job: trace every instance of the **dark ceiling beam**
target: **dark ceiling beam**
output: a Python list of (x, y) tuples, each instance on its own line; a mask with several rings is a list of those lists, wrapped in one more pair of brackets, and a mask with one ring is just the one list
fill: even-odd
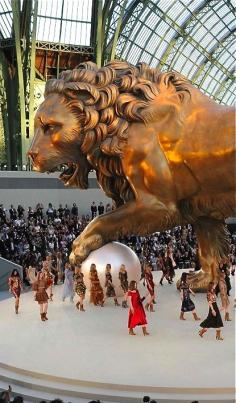
[(121, 25), (120, 34), (118, 39), (116, 53), (117, 57), (122, 57), (123, 50), (126, 48), (126, 45), (137, 22), (146, 8), (148, 4), (147, 0), (142, 1), (138, 0), (134, 0), (127, 9), (124, 15)]

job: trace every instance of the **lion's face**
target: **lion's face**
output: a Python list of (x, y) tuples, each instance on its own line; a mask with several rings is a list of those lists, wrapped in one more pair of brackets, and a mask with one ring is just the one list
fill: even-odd
[(80, 142), (79, 138), (80, 128), (79, 122), (75, 115), (73, 114), (65, 104), (63, 95), (54, 94), (50, 94), (40, 106), (35, 117), (35, 134), (28, 154), (31, 158), (34, 166), (34, 170), (41, 172), (51, 171), (57, 167), (58, 165), (70, 163), (78, 163), (80, 159), (81, 154), (79, 146)]

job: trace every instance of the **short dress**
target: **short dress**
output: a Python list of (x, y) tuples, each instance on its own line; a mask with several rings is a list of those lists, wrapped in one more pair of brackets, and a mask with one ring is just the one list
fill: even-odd
[(127, 293), (128, 291), (128, 277), (127, 272), (124, 272), (120, 271), (119, 274), (119, 278), (121, 287), (124, 293)]
[(42, 304), (47, 303), (49, 298), (47, 293), (46, 290), (48, 287), (49, 286), (48, 283), (47, 279), (42, 279), (35, 282), (32, 287), (35, 292), (36, 290), (35, 300), (40, 304)]
[(215, 310), (216, 314), (216, 316), (213, 316), (211, 308), (209, 306), (209, 310), (207, 318), (199, 325), (203, 328), (219, 328), (223, 327), (223, 324), (219, 309), (216, 302), (216, 294), (211, 292), (207, 292), (207, 301), (212, 303), (213, 309)]
[(188, 284), (182, 283), (181, 282), (180, 289), (183, 293), (183, 299), (181, 309), (182, 312), (190, 312), (194, 310), (195, 308), (195, 306), (193, 302), (190, 297), (190, 292)]
[(142, 303), (140, 295), (138, 290), (133, 290), (135, 291), (129, 291), (127, 296), (131, 297), (131, 302), (134, 310), (133, 314), (130, 308), (129, 312), (128, 323), (128, 329), (133, 328), (137, 326), (142, 326), (147, 324), (146, 316)]
[(86, 292), (86, 286), (84, 282), (84, 274), (82, 273), (78, 273), (74, 275), (75, 290), (76, 294), (81, 297), (84, 297)]
[(11, 291), (15, 298), (19, 298), (21, 293), (21, 279), (17, 276), (11, 276), (8, 281), (8, 284)]
[(112, 277), (111, 272), (110, 274), (109, 272), (105, 274), (106, 279), (105, 283), (106, 293), (106, 297), (116, 297), (116, 295), (114, 287), (112, 283)]

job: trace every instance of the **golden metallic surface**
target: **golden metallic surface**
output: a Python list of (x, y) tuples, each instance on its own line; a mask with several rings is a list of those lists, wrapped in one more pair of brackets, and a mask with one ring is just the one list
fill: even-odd
[(175, 72), (163, 73), (156, 69), (152, 69), (144, 63), (133, 66), (126, 62), (114, 61), (99, 70), (92, 62), (80, 64), (76, 70), (62, 72), (59, 79), (49, 80), (46, 85), (45, 100), (38, 109), (35, 119), (35, 135), (29, 152), (36, 170), (41, 172), (50, 171), (60, 164), (68, 163), (69, 169), (60, 178), (69, 186), (84, 188), (88, 187), (88, 174), (91, 169), (96, 170), (98, 182), (108, 196), (114, 200), (116, 209), (94, 219), (74, 242), (70, 261), (82, 261), (94, 250), (124, 234), (147, 234), (190, 223), (194, 226), (197, 236), (203, 272), (192, 276), (191, 285), (195, 291), (205, 289), (209, 280), (217, 281), (217, 267), (220, 259), (227, 255), (228, 243), (224, 223), (224, 218), (235, 215), (235, 145), (234, 108), (218, 105), (190, 84), (184, 77)]

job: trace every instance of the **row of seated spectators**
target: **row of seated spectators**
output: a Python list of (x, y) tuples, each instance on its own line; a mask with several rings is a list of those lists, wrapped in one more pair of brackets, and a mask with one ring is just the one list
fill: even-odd
[[(12, 401), (10, 397), (11, 393), (11, 387), (8, 387), (10, 388), (6, 391), (3, 391), (0, 396), (0, 403), (24, 403), (24, 400), (22, 396), (16, 396)], [(156, 400), (150, 399), (152, 398), (148, 396), (144, 396), (142, 400), (142, 403), (158, 403), (158, 401)], [(50, 403), (66, 403), (62, 400), (57, 398), (55, 399), (50, 401)], [(103, 403), (99, 400), (92, 400), (88, 403)], [(45, 403), (47, 402), (42, 400), (38, 402), (41, 403)], [(197, 401), (193, 401), (190, 403), (200, 403)]]
[[(70, 253), (73, 240), (79, 235), (90, 221), (97, 214), (94, 210), (95, 201), (91, 206), (91, 210), (90, 214), (79, 216), (78, 211), (78, 207), (74, 202), (72, 207), (59, 205), (56, 210), (50, 202), (45, 210), (40, 202), (35, 208), (29, 207), (27, 213), (20, 204), (16, 209), (12, 204), (8, 210), (2, 205), (0, 205), (0, 256), (19, 264), (26, 270), (30, 265), (40, 270), (43, 261), (47, 255), (51, 255), (55, 264), (58, 258), (62, 259), (64, 265), (68, 258)], [(121, 242), (127, 245), (136, 252), (141, 262), (145, 261), (149, 261), (152, 265), (154, 269), (161, 269), (166, 254), (167, 248), (171, 248), (172, 258), (176, 268), (188, 268), (192, 267), (196, 270), (200, 269), (196, 237), (192, 225), (187, 225), (183, 227), (176, 227), (171, 230), (163, 232), (157, 232), (149, 236), (144, 237), (138, 236), (128, 236), (120, 239)], [(230, 258), (235, 265), (235, 254), (236, 237), (234, 233), (231, 237), (231, 249)], [(112, 207), (108, 204), (105, 211), (109, 211)], [(100, 206), (102, 202), (96, 204)]]

